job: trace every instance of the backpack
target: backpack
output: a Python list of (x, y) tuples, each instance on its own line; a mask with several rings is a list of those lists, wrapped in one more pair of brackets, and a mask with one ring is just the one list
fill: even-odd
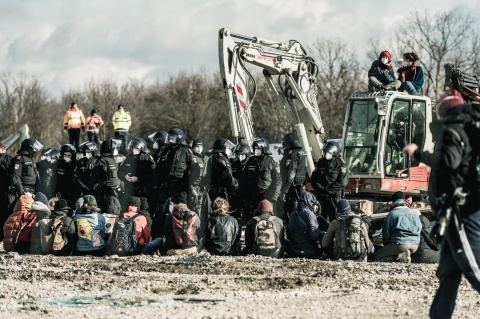
[(275, 216), (271, 216), (267, 219), (262, 219), (259, 216), (253, 217), (256, 221), (255, 230), (255, 254), (259, 255), (266, 256), (274, 257), (277, 251), (276, 243), (277, 233), (275, 227), (273, 223)]
[(45, 218), (39, 221), (39, 226), (38, 228), (40, 235), (41, 248), (43, 253), (57, 252), (62, 250), (67, 244), (67, 240), (65, 236), (62, 232), (63, 223), (61, 218), (55, 217), (51, 218)]
[(141, 214), (136, 214), (130, 218), (126, 217), (121, 218), (114, 226), (110, 240), (110, 246), (109, 253), (110, 255), (115, 254), (121, 256), (131, 255), (135, 253), (139, 247), (137, 239), (137, 235), (135, 218), (137, 218)]
[(28, 253), (33, 234), (33, 230), (35, 226), (36, 220), (36, 214), (32, 212), (23, 212), (21, 215), (20, 228), (12, 240), (13, 251), (21, 253)]
[(362, 219), (358, 216), (354, 215), (350, 215), (340, 219), (341, 224), (340, 233), (340, 238), (335, 241), (334, 254), (334, 259), (350, 260), (357, 259), (362, 259), (366, 257), (368, 252), (366, 246)]
[(196, 245), (195, 226), (197, 218), (198, 218), (196, 213), (191, 211), (182, 209), (177, 206), (172, 213), (172, 226), (174, 238), (175, 242), (183, 248), (191, 247)]

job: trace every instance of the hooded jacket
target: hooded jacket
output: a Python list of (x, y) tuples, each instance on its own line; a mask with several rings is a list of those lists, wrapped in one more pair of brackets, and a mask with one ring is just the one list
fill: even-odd
[(314, 195), (308, 192), (303, 192), (300, 196), (297, 209), (295, 212), (290, 215), (289, 222), (289, 236), (292, 250), (300, 256), (311, 257), (316, 257), (318, 250), (318, 243), (322, 238), (325, 232), (318, 229), (319, 225), (313, 211), (314, 207), (318, 202)]
[(22, 195), (15, 204), (14, 211), (8, 218), (3, 226), (4, 234), (3, 243), (5, 251), (9, 252), (13, 250), (12, 239), (15, 238), (22, 225), (22, 214), (28, 212), (33, 201), (31, 197), (27, 195)]
[(39, 225), (39, 221), (50, 216), (51, 212), (48, 206), (43, 203), (38, 201), (34, 201), (30, 208), (30, 212), (35, 213), (36, 217), (35, 227), (34, 227), (32, 239), (30, 246), (30, 253), (35, 254), (42, 254), (41, 240), (40, 236)]
[(105, 234), (105, 217), (98, 211), (86, 211), (85, 207), (82, 207), (81, 211), (76, 214), (73, 219), (75, 224), (77, 240), (76, 245), (76, 249), (79, 251), (95, 251), (104, 249), (106, 245), (104, 238)]

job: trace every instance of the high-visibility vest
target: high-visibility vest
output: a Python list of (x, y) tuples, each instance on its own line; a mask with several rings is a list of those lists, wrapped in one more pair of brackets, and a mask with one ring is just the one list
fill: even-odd
[(120, 111), (116, 111), (118, 112), (115, 112), (112, 119), (112, 123), (114, 127), (114, 130), (120, 129), (124, 130), (128, 130), (131, 124), (131, 118), (129, 112), (126, 112), (122, 115)]
[(81, 124), (80, 112), (78, 111), (72, 111), (68, 110), (68, 125), (69, 127), (82, 125)]

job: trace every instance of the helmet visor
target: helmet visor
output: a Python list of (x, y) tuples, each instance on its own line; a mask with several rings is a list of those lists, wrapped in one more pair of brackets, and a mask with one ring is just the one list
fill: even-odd
[(155, 139), (154, 138), (156, 134), (156, 132), (153, 133), (148, 136), (148, 140), (149, 139), (153, 142), (155, 142)]
[(41, 144), (37, 139), (33, 145), (32, 144), (32, 149), (35, 151), (39, 151), (44, 147), (43, 144)]
[(227, 139), (224, 144), (224, 145), (226, 149), (230, 149), (231, 151), (235, 148), (235, 144), (229, 140)]

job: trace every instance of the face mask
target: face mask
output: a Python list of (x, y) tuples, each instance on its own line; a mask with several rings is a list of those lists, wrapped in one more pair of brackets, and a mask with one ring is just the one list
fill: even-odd
[(123, 162), (123, 158), (120, 156), (115, 156), (115, 162), (118, 164)]
[(72, 158), (71, 160), (71, 157), (64, 157), (64, 161), (67, 163), (71, 162)]
[(85, 157), (88, 159), (92, 158), (92, 153), (87, 153), (86, 152)]
[(385, 57), (381, 59), (381, 62), (386, 65), (389, 61), (389, 59)]
[(227, 148), (225, 152), (225, 153), (228, 158), (231, 154), (231, 150)]
[(403, 60), (405, 61), (402, 61), (402, 66), (407, 66), (407, 61)]
[(328, 152), (325, 154), (326, 161), (327, 160), (331, 160), (333, 158), (333, 154), (332, 154)]
[(257, 157), (262, 155), (262, 150), (260, 149), (255, 149), (254, 152), (254, 156), (258, 156)]
[(117, 156), (118, 154), (118, 150), (116, 149), (114, 149), (112, 154), (113, 156)]
[(203, 147), (199, 146), (195, 146), (193, 149), (194, 152), (198, 153), (202, 153), (203, 149)]
[(159, 147), (158, 143), (156, 142), (154, 142), (153, 147), (153, 149), (157, 150)]
[(239, 155), (238, 157), (240, 161), (244, 161), (246, 159), (246, 155)]
[(139, 155), (140, 154), (140, 150), (136, 148), (135, 147), (132, 151), (133, 154), (135, 155)]

